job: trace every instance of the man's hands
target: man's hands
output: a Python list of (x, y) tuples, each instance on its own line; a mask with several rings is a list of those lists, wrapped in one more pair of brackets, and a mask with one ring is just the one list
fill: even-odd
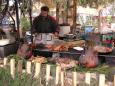
[(54, 35), (55, 38), (58, 38), (59, 36), (58, 32), (55, 32)]

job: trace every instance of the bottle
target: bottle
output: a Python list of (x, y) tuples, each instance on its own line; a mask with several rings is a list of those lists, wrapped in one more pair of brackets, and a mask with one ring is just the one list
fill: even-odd
[(10, 23), (8, 19), (8, 18), (7, 14), (6, 17), (5, 15), (2, 21), (2, 25), (4, 29), (5, 28), (9, 27), (9, 23)]

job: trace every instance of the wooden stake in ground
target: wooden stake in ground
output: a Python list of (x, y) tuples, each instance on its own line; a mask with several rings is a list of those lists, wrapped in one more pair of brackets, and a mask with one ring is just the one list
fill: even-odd
[(46, 65), (46, 86), (47, 86), (50, 79), (50, 65)]
[(114, 81), (113, 85), (115, 86), (115, 74), (114, 77)]
[(12, 77), (15, 78), (15, 59), (11, 59), (10, 62), (10, 72)]
[(77, 72), (73, 72), (73, 86), (77, 86)]
[(85, 83), (89, 85), (90, 85), (90, 80), (91, 76), (90, 78), (90, 73), (86, 73), (85, 76)]
[(105, 86), (105, 75), (104, 74), (100, 74), (99, 79), (99, 86)]
[(8, 58), (4, 58), (4, 66), (8, 65), (7, 64)]
[(29, 61), (27, 61), (26, 70), (28, 74), (31, 74), (31, 62)]
[(55, 85), (58, 85), (59, 83), (59, 79), (61, 68), (62, 67), (58, 66), (56, 68), (56, 74)]
[(36, 63), (35, 70), (35, 76), (33, 77), (37, 77), (35, 78), (39, 77), (40, 73), (41, 65), (40, 63)]
[(64, 71), (61, 71), (61, 86), (64, 86)]

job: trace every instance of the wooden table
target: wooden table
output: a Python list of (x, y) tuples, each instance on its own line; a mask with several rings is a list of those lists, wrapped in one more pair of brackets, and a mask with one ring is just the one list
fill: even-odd
[[(74, 58), (75, 59), (79, 59), (80, 55), (84, 53), (84, 51), (78, 51), (73, 49), (69, 49), (69, 51), (65, 52), (49, 51), (48, 49), (34, 49), (33, 51), (33, 55), (41, 55), (45, 57), (52, 57), (53, 52), (54, 53), (58, 53), (62, 55), (68, 56), (69, 58), (69, 56)], [(115, 50), (114, 48), (113, 52), (106, 54), (98, 54), (98, 55), (100, 62), (109, 64), (112, 65), (110, 64), (114, 65), (115, 65)]]

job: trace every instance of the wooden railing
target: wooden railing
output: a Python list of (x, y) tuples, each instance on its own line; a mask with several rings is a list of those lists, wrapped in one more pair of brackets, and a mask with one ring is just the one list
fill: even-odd
[[(53, 77), (55, 81), (55, 85), (51, 85), (54, 86), (58, 86), (56, 85), (61, 86), (68, 86), (64, 84), (65, 80), (65, 71), (62, 71), (60, 66), (56, 66), (55, 71), (55, 77)], [(46, 73), (45, 77), (46, 81), (45, 79), (46, 86), (47, 86), (51, 78), (51, 72), (52, 68), (51, 70), (51, 65), (47, 64), (45, 66), (46, 70), (45, 68)], [(72, 74), (71, 78), (72, 76), (72, 81), (71, 86), (80, 86), (82, 85), (78, 85), (78, 75), (77, 77), (78, 72), (74, 71), (70, 73)], [(40, 76), (41, 72), (41, 70), (42, 64), (38, 63), (35, 63), (35, 65), (34, 78), (38, 78)], [(11, 59), (10, 62), (10, 72), (11, 76), (15, 79), (15, 70), (16, 72), (15, 63), (15, 59)], [(106, 77), (105, 79), (105, 74), (99, 74), (98, 83), (97, 82), (98, 86), (109, 86), (111, 85), (106, 85), (105, 83)], [(85, 73), (85, 78), (84, 82), (89, 86), (91, 86), (91, 74), (92, 73), (89, 72)], [(25, 71), (27, 74), (32, 74), (32, 69), (31, 71), (32, 63), (29, 61), (27, 61)], [(22, 65), (22, 61), (19, 61), (18, 64), (18, 71), (20, 74), (24, 72), (21, 71), (23, 70)], [(7, 64), (8, 59), (6, 58), (4, 58), (4, 64), (3, 68), (4, 67), (9, 64)], [(114, 79), (112, 83), (113, 83), (113, 86), (115, 86), (115, 77), (114, 75)], [(57, 84), (61, 83), (60, 84), (60, 85)]]

